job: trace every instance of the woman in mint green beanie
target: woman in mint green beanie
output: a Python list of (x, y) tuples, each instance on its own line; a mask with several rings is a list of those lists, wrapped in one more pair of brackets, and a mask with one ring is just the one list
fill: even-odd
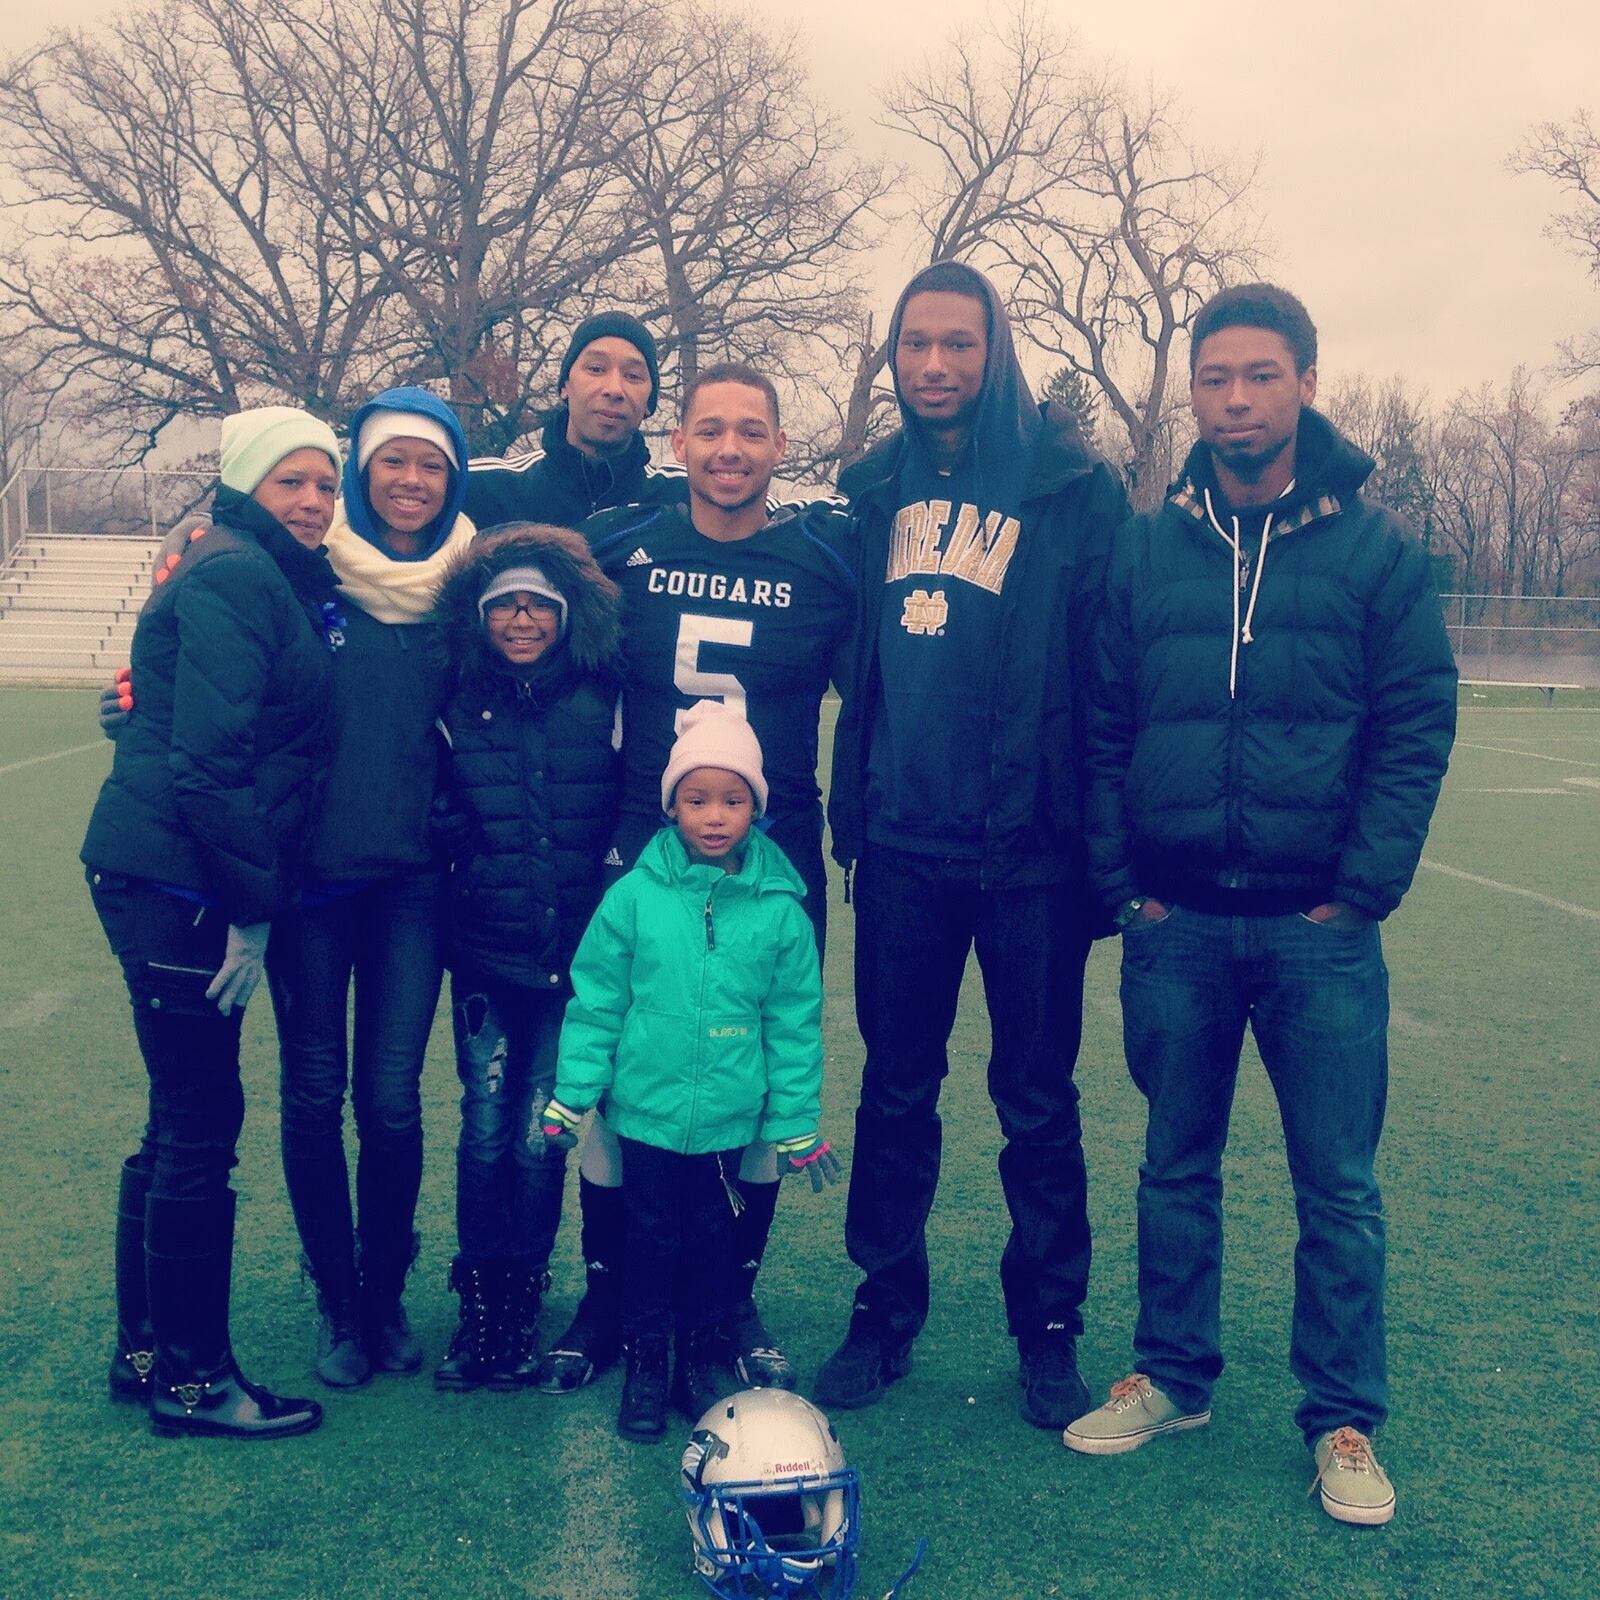
[(150, 1082), (148, 1118), (137, 1152), (124, 1163), (116, 1235), (118, 1344), (110, 1375), (111, 1398), (147, 1403), (154, 1433), (261, 1437), (305, 1433), (321, 1420), (314, 1402), (277, 1396), (243, 1378), (232, 1356), (228, 1313), (235, 1198), (228, 1182), (243, 1116), (238, 1049), (244, 1009), (262, 973), (269, 924), (289, 906), (298, 876), (298, 854), (326, 767), (331, 652), (339, 637), (333, 574), (321, 546), (333, 517), (341, 457), (328, 425), (291, 407), (261, 407), (225, 419), (212, 530), (193, 543), (143, 607), (131, 650), (139, 707), (118, 736), (112, 770), (97, 799), (82, 851), (94, 904), (126, 980), (137, 1040)]

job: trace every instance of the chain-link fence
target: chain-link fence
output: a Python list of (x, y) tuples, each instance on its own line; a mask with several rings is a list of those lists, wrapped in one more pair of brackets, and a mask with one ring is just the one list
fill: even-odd
[(4, 561), (18, 542), (32, 534), (160, 534), (206, 498), (215, 476), (200, 472), (101, 468), (25, 468), (19, 469), (0, 490), (0, 562)]
[(1497, 683), (1571, 684), (1582, 687), (1600, 687), (1600, 597), (1532, 597), (1453, 593), (1442, 596), (1445, 617), (1462, 678)]

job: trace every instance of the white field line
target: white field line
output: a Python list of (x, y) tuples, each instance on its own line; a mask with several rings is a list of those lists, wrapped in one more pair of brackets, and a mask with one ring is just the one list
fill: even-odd
[(1566, 757), (1547, 755), (1538, 752), (1521, 750), (1457, 740), (1455, 747), (1505, 754), (1521, 758), (1546, 760), (1552, 762), (1589, 767), (1600, 767), (1600, 761), (1587, 761)]
[(1515, 896), (1525, 898), (1583, 919), (1600, 922), (1600, 911), (1541, 894), (1519, 886), (1504, 883), (1425, 858), (1419, 862), (1420, 867), (1459, 880)]
[(37, 756), (0, 766), (0, 775), (5, 775), (38, 765), (102, 747), (108, 742), (102, 738), (86, 744)]

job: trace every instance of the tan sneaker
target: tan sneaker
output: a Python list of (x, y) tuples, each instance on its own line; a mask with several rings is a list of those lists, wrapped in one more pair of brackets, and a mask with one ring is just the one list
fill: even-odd
[(1091, 1455), (1113, 1455), (1132, 1451), (1154, 1436), (1200, 1427), (1211, 1421), (1211, 1411), (1183, 1414), (1172, 1400), (1144, 1374), (1135, 1372), (1112, 1386), (1107, 1403), (1072, 1422), (1063, 1432), (1063, 1441), (1070, 1450)]
[(1364, 1526), (1385, 1525), (1394, 1516), (1395, 1494), (1389, 1479), (1376, 1460), (1370, 1439), (1351, 1426), (1346, 1426), (1322, 1435), (1315, 1443), (1314, 1454), (1318, 1470), (1308, 1494), (1320, 1490), (1322, 1508), (1337, 1521)]

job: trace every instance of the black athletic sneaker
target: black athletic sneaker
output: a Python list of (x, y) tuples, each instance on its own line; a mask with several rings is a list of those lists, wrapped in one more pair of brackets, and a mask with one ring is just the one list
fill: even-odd
[(754, 1299), (747, 1299), (734, 1314), (734, 1372), (745, 1387), (762, 1387), (794, 1391), (797, 1386), (797, 1376), (790, 1361), (765, 1328)]
[(737, 1375), (730, 1359), (730, 1340), (722, 1328), (709, 1328), (678, 1335), (671, 1401), (689, 1421), (696, 1422), (719, 1401), (743, 1387), (742, 1375)]
[(620, 1335), (614, 1327), (605, 1327), (587, 1315), (581, 1303), (571, 1323), (538, 1361), (533, 1370), (531, 1386), (541, 1392), (552, 1394), (570, 1393), (588, 1384), (617, 1361), (621, 1352)]
[(852, 1321), (844, 1342), (819, 1368), (814, 1387), (814, 1399), (823, 1409), (864, 1407), (877, 1400), (886, 1386), (903, 1378), (911, 1369), (911, 1341), (888, 1341), (875, 1329)]
[(1090, 1410), (1090, 1394), (1077, 1368), (1075, 1337), (1057, 1327), (1041, 1333), (1019, 1337), (1019, 1380), (1024, 1388), (1022, 1410), (1027, 1421), (1042, 1429), (1061, 1430)]
[(625, 1346), (626, 1372), (616, 1425), (618, 1434), (631, 1440), (652, 1441), (664, 1437), (667, 1427), (668, 1372), (668, 1342), (665, 1334), (649, 1334), (628, 1342)]

